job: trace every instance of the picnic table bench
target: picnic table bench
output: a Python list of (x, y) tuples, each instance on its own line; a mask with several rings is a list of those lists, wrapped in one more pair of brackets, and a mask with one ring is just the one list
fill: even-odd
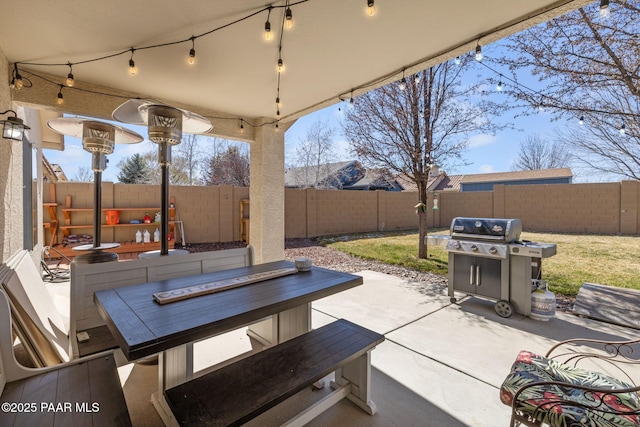
[(384, 336), (340, 318), (334, 322), (267, 349), (263, 351), (165, 391), (165, 398), (179, 426), (236, 426), (245, 423), (335, 371), (337, 376), (332, 384), (333, 392), (284, 425), (303, 425), (343, 398), (346, 397), (371, 414), (376, 412), (375, 404), (369, 400), (370, 351), (384, 340)]

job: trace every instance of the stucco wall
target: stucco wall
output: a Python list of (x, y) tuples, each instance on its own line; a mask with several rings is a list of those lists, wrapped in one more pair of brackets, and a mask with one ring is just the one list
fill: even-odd
[[(447, 227), (455, 216), (521, 218), (525, 230), (580, 233), (626, 234), (635, 235), (640, 234), (640, 181), (626, 181), (621, 183), (512, 186), (497, 186), (492, 192), (438, 193), (438, 210), (433, 210), (433, 194), (429, 195), (428, 223), (430, 227)], [(410, 229), (416, 229), (418, 218), (415, 214), (416, 193), (286, 189), (285, 194), (285, 236), (289, 238), (312, 237), (329, 234)], [(249, 198), (249, 189), (225, 186), (214, 187), (171, 186), (169, 195), (175, 198), (177, 218), (184, 222), (186, 243), (239, 241), (240, 200)], [(115, 207), (148, 208), (153, 217), (155, 208), (159, 208), (160, 186), (115, 184), (106, 181), (103, 185), (103, 208)], [(91, 208), (93, 201), (93, 185), (81, 183), (57, 183), (58, 220), (64, 225), (65, 218), (62, 212), (67, 196), (71, 197), (72, 207)], [(136, 227), (106, 228), (102, 229), (104, 241), (126, 242), (135, 238)], [(89, 212), (72, 212), (72, 224), (91, 223), (93, 215)], [(143, 218), (143, 209), (139, 211), (121, 211), (121, 222)], [(44, 200), (49, 201), (49, 185), (44, 187)], [(92, 229), (85, 229), (81, 231), (90, 234)]]
[[(23, 248), (23, 195), (22, 191), (23, 183), (22, 177), (23, 173), (22, 165), (23, 161), (22, 142), (4, 139), (0, 136), (0, 197), (3, 202), (0, 206), (0, 261), (4, 262), (8, 257)], [(0, 112), (13, 108), (11, 100), (11, 93), (8, 85), (9, 79), (8, 63), (2, 51), (0, 50), (0, 86)], [(1, 119), (6, 119), (7, 115), (3, 115)]]

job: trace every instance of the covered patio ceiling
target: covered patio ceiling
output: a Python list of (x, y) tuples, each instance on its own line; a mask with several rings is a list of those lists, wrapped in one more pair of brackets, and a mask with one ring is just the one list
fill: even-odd
[[(137, 96), (188, 108), (213, 119), (214, 124), (224, 120), (239, 128), (240, 118), (250, 123), (257, 119), (276, 121), (278, 89), (281, 102), (281, 123), (290, 123), (303, 115), (393, 81), (439, 62), (473, 51), (478, 43), (482, 46), (590, 3), (586, 0), (537, 0), (533, 1), (487, 0), (426, 1), (422, 0), (375, 0), (376, 13), (372, 18), (365, 13), (368, 0), (291, 0), (294, 29), (282, 31), (285, 1), (245, 0), (227, 1), (193, 0), (186, 2), (170, 0), (117, 0), (97, 2), (24, 0), (17, 7), (5, 8), (0, 16), (0, 47), (10, 63), (18, 63), (19, 73), (34, 85), (13, 94), (14, 101), (28, 106), (38, 104), (62, 112), (85, 114), (92, 110), (80, 100), (92, 96), (92, 103), (102, 102), (110, 108), (124, 101), (118, 97)], [(65, 104), (60, 106), (54, 102), (70, 71), (70, 65), (76, 82), (73, 88), (62, 87)], [(217, 126), (211, 133), (222, 136), (239, 137), (230, 126)], [(269, 43), (262, 38), (268, 16), (274, 37)], [(129, 75), (128, 66), (132, 57), (139, 72), (134, 76)], [(188, 65), (187, 59), (192, 46), (196, 53), (196, 64)], [(279, 56), (286, 69), (279, 75), (276, 67)]]

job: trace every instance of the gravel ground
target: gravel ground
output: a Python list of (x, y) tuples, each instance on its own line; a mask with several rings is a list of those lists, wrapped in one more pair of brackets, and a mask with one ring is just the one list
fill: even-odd
[[(347, 254), (332, 248), (320, 245), (315, 239), (303, 238), (299, 239), (285, 239), (285, 259), (293, 261), (296, 257), (310, 257), (315, 265), (349, 273), (353, 273), (365, 270), (369, 270), (388, 274), (404, 278), (413, 282), (421, 282), (446, 288), (448, 283), (447, 276), (426, 272), (420, 272), (412, 269), (359, 258)], [(245, 247), (246, 244), (239, 242), (192, 244), (185, 247), (191, 252), (198, 252)], [(571, 312), (575, 298), (571, 298), (557, 295), (557, 311)]]

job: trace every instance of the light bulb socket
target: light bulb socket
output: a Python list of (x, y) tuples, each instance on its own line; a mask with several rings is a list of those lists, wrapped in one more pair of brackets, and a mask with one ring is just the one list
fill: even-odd
[(480, 45), (477, 45), (475, 51), (475, 59), (480, 62), (483, 58), (482, 49)]
[(288, 8), (285, 11), (285, 28), (290, 29), (293, 27), (292, 14), (290, 7), (286, 7)]

